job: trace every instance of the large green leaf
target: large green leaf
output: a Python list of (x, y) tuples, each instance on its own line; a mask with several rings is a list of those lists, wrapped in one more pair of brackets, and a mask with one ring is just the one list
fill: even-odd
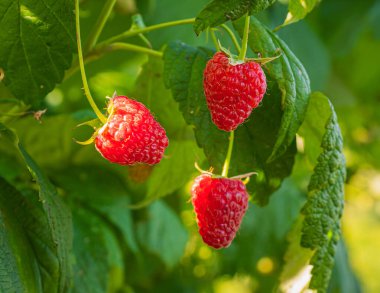
[[(26, 219), (24, 224), (32, 235), (30, 237), (34, 250), (38, 252), (37, 255), (38, 260), (43, 267), (42, 274), (45, 279), (43, 283), (44, 288), (49, 291), (65, 292), (70, 284), (71, 266), (70, 257), (70, 253), (72, 245), (72, 231), (71, 212), (63, 202), (59, 196), (55, 188), (19, 142), (17, 136), (3, 125), (0, 125), (0, 134), (3, 135), (14, 143), (26, 164), (34, 180), (38, 183), (39, 195), (29, 199), (39, 208), (30, 208), (29, 212), (32, 216)], [(47, 249), (49, 251), (48, 258), (45, 254)], [(21, 216), (20, 219), (25, 219)]]
[(145, 63), (139, 76), (136, 82), (134, 91), (132, 93), (131, 97), (145, 104), (165, 129), (170, 139), (181, 134), (186, 126), (187, 126), (175, 102), (172, 98), (171, 91), (165, 88), (163, 81), (163, 61), (160, 59), (152, 57)]
[(133, 223), (128, 195), (128, 191), (120, 177), (112, 170), (105, 167), (91, 166), (84, 166), (82, 167), (70, 166), (69, 169), (65, 169), (61, 172), (55, 174), (54, 179), (56, 183), (65, 193), (68, 197), (78, 205), (91, 211), (116, 230), (121, 232), (123, 241), (134, 253), (138, 252), (138, 248), (135, 237), (135, 233), (133, 229)]
[[(305, 218), (302, 228), (301, 246), (315, 250), (315, 252), (310, 262), (313, 267), (310, 288), (316, 289), (320, 292), (325, 292), (327, 288), (334, 262), (335, 249), (341, 234), (340, 227), (340, 219), (342, 215), (344, 203), (344, 184), (346, 173), (342, 137), (335, 112), (332, 105), (327, 98), (320, 94), (313, 94), (311, 99), (317, 99), (322, 101), (330, 106), (330, 115), (325, 124), (325, 133), (323, 136), (321, 145), (322, 151), (319, 156), (312, 176), (308, 188), (308, 199), (301, 211)], [(311, 105), (318, 104), (313, 102)]]
[[(267, 203), (269, 195), (279, 187), (283, 179), (290, 174), (294, 161), (294, 156), (296, 151), (294, 143), (278, 158), (270, 162), (266, 162), (272, 151), (282, 119), (281, 94), (273, 82), (267, 82), (270, 86), (268, 90), (269, 95), (264, 98), (262, 106), (255, 110), (250, 119), (236, 130), (235, 140), (230, 173), (235, 175), (257, 170), (260, 174), (252, 178), (251, 182), (248, 186), (250, 192), (255, 196), (255, 200), (262, 204)], [(198, 146), (202, 147), (210, 165), (205, 168), (213, 167), (216, 173), (220, 173), (226, 155), (228, 143), (228, 133), (220, 130), (212, 123), (209, 111), (206, 104), (203, 88), (203, 71), (206, 64), (213, 52), (203, 48), (195, 48), (179, 42), (175, 42), (168, 45), (164, 55), (165, 67), (165, 83), (172, 91), (174, 98), (178, 103), (186, 122), (193, 127)]]
[(2, 32), (0, 36), (0, 66), (4, 71), (5, 77), (3, 81), (17, 98), (29, 104), (36, 104), (63, 79), (64, 72), (71, 64), (72, 55), (75, 44), (74, 13), (74, 2), (69, 0), (52, 0), (30, 1), (22, 0), (18, 1), (10, 0), (2, 0), (0, 4), (0, 25)]
[(140, 242), (147, 250), (155, 254), (163, 260), (167, 267), (171, 268), (178, 263), (184, 252), (188, 237), (187, 232), (177, 216), (164, 202), (157, 200), (148, 207), (148, 217), (146, 222), (140, 223), (137, 230)]
[[(28, 208), (22, 195), (12, 186), (0, 177), (0, 292), (42, 292), (43, 282), (47, 280), (41, 277), (43, 267), (39, 267), (37, 259), (32, 245), (28, 238), (32, 231), (26, 230), (23, 221), (27, 221), (29, 217), (32, 221)], [(49, 270), (51, 266), (45, 267), (47, 274), (54, 273)], [(43, 242), (44, 238), (39, 239), (35, 236), (35, 241), (41, 241), (39, 247)], [(43, 288), (55, 288), (46, 285), (45, 283)], [(54, 280), (57, 280), (54, 275), (49, 276)]]
[[(115, 284), (115, 275), (118, 276), (122, 275), (124, 264), (121, 249), (113, 232), (106, 226), (104, 222), (95, 215), (85, 209), (77, 209), (73, 212), (74, 232), (74, 255), (75, 257), (73, 269), (73, 283), (72, 292), (107, 292), (108, 289), (117, 287), (121, 284)], [(119, 279), (123, 277), (117, 277), (116, 283), (120, 283)]]
[[(251, 17), (250, 31), (248, 43), (250, 47), (254, 52), (262, 54), (263, 57), (275, 56), (279, 48), (282, 53), (281, 57), (271, 62), (266, 64), (267, 74), (271, 79), (277, 83), (282, 95), (282, 106), (284, 113), (282, 117), (281, 125), (279, 130), (277, 139), (270, 157), (269, 161), (273, 160), (284, 154), (289, 146), (293, 141), (296, 134), (304, 119), (307, 107), (310, 91), (310, 83), (309, 78), (302, 64), (282, 40), (259, 22), (256, 18)], [(244, 22), (242, 19), (233, 23), (235, 27), (241, 35), (243, 34)]]
[(259, 12), (265, 9), (271, 5), (276, 1), (274, 0), (213, 0), (199, 13), (195, 21), (194, 25), (194, 29), (197, 35), (204, 30), (209, 27), (214, 27), (219, 25), (227, 21), (231, 20), (235, 20), (241, 17), (247, 13), (251, 14)]

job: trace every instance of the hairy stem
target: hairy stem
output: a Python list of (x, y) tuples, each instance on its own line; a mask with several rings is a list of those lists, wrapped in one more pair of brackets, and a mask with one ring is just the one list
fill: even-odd
[(247, 52), (248, 44), (249, 26), (250, 24), (250, 17), (247, 12), (245, 19), (245, 23), (243, 36), (242, 43), (242, 47), (240, 51), (239, 58), (239, 60), (245, 61), (244, 60)]
[(234, 141), (234, 131), (231, 131), (230, 134), (229, 140), (229, 144), (226, 158), (223, 166), (222, 175), (223, 177), (227, 177), (232, 153)]
[(90, 35), (86, 44), (84, 51), (87, 52), (91, 50), (95, 45), (96, 44), (101, 33), (110, 15), (117, 0), (107, 0), (96, 23), (93, 30)]
[(103, 123), (106, 123), (107, 119), (99, 109), (93, 99), (91, 95), (86, 76), (84, 64), (82, 48), (81, 41), (80, 29), (79, 8), (79, 0), (75, 0), (75, 4), (76, 24), (76, 33), (77, 41), (78, 53), (79, 65), (83, 84), (86, 98), (97, 116)]

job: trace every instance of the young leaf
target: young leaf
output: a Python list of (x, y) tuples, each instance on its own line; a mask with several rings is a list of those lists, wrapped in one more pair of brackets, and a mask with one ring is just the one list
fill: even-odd
[[(232, 155), (231, 169), (230, 174), (238, 175), (253, 171), (259, 172), (259, 176), (252, 177), (248, 189), (255, 196), (255, 200), (261, 204), (267, 204), (269, 195), (279, 187), (283, 179), (290, 174), (294, 161), (294, 156), (296, 151), (294, 143), (277, 159), (271, 162), (266, 161), (272, 151), (280, 125), (283, 113), (281, 109), (281, 95), (278, 89), (272, 82), (268, 82), (269, 86), (268, 94), (263, 100), (262, 106), (255, 110), (250, 119), (236, 130), (234, 149)], [(174, 42), (169, 44), (164, 54), (165, 67), (164, 76), (167, 87), (171, 88), (174, 98), (179, 104), (180, 109), (187, 123), (193, 127), (197, 143), (204, 151), (210, 165), (216, 172), (220, 174), (227, 150), (228, 142), (228, 133), (220, 130), (213, 124), (207, 107), (203, 89), (203, 71), (206, 64), (213, 52), (204, 48), (195, 48), (179, 42)]]
[(308, 199), (301, 211), (305, 218), (302, 229), (301, 246), (315, 250), (315, 252), (310, 263), (313, 267), (310, 288), (315, 289), (322, 292), (326, 291), (330, 277), (334, 262), (335, 249), (341, 234), (340, 227), (340, 219), (343, 211), (344, 199), (344, 184), (346, 173), (342, 137), (335, 113), (333, 107), (327, 98), (320, 94), (312, 94), (311, 99), (321, 99), (330, 106), (330, 116), (325, 125), (325, 133), (323, 136), (321, 145), (322, 151), (319, 156), (312, 176), (308, 188)]
[[(310, 91), (310, 83), (309, 78), (302, 64), (282, 40), (265, 27), (255, 18), (251, 17), (249, 41), (250, 48), (255, 52), (259, 53), (266, 57), (276, 55), (279, 48), (283, 54), (279, 58), (265, 65), (269, 77), (271, 77), (277, 83), (279, 88), (282, 93), (282, 106), (284, 113), (282, 117), (281, 125), (279, 130), (277, 139), (272, 152), (268, 160), (273, 161), (284, 153), (293, 141), (298, 130), (304, 119), (307, 107)], [(243, 35), (244, 20), (240, 20), (233, 23), (240, 35)]]
[(294, 23), (304, 18), (307, 14), (311, 12), (314, 8), (321, 0), (290, 0), (289, 2), (288, 9), (289, 11), (285, 20), (282, 26), (285, 26), (289, 24)]
[(22, 1), (2, 0), (0, 4), (0, 20), (2, 33), (0, 35), (0, 67), (4, 72), (4, 83), (18, 99), (22, 100), (28, 104), (38, 104), (63, 78), (64, 72), (71, 64), (72, 56), (75, 46), (74, 11), (74, 2), (67, 0)]
[(159, 256), (170, 269), (175, 266), (182, 256), (184, 252), (188, 237), (187, 232), (180, 221), (178, 217), (164, 202), (157, 200), (148, 207), (148, 220), (138, 226), (138, 234), (140, 242), (147, 250)]
[(261, 11), (273, 4), (276, 0), (213, 0), (200, 12), (196, 18), (194, 25), (194, 32), (198, 35), (204, 30), (209, 27), (214, 27), (224, 23), (230, 20), (235, 20), (241, 17), (247, 13), (250, 15)]

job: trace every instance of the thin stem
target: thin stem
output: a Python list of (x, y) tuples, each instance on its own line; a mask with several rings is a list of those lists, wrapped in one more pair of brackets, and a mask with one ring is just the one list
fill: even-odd
[[(159, 51), (140, 46), (126, 43), (121, 43), (119, 42), (103, 46), (100, 48), (92, 50), (91, 53), (86, 55), (83, 60), (85, 65), (86, 64), (96, 60), (105, 54), (115, 51), (123, 50), (147, 54), (155, 57), (162, 58), (163, 54), (161, 51)], [(79, 63), (75, 63), (71, 68), (66, 71), (64, 80), (66, 80), (72, 76), (79, 68)]]
[(234, 141), (234, 131), (231, 131), (230, 134), (229, 140), (229, 144), (226, 158), (223, 166), (222, 175), (223, 177), (227, 177), (232, 153)]
[(94, 29), (91, 33), (86, 44), (85, 49), (84, 51), (87, 52), (91, 50), (95, 45), (96, 44), (101, 33), (110, 15), (117, 0), (107, 0), (107, 1), (104, 6), (94, 27)]
[(249, 27), (250, 23), (250, 17), (247, 12), (245, 19), (245, 23), (243, 36), (242, 43), (242, 48), (239, 55), (239, 60), (245, 61), (244, 60), (247, 52), (248, 44)]
[(218, 50), (216, 51), (221, 51), (221, 49), (219, 45), (219, 43), (216, 37), (215, 32), (213, 29), (210, 29), (210, 31), (211, 37), (215, 47)]
[(163, 54), (161, 51), (159, 51), (140, 46), (127, 43), (126, 43), (116, 42), (118, 43), (113, 43), (108, 46), (107, 47), (107, 51), (111, 51), (122, 50), (131, 51), (140, 53), (144, 53), (155, 57), (162, 58)]
[(241, 50), (241, 48), (234, 33), (232, 31), (227, 25), (223, 24), (220, 26), (226, 31), (233, 43), (237, 51), (240, 52)]
[(88, 101), (94, 111), (99, 119), (104, 123), (106, 123), (107, 119), (106, 118), (99, 109), (93, 99), (91, 95), (86, 76), (84, 64), (82, 48), (81, 41), (80, 30), (79, 9), (79, 0), (75, 0), (76, 25), (76, 33), (77, 39), (78, 55), (79, 63), (85, 94)]
[(127, 38), (152, 31), (168, 27), (194, 23), (195, 19), (196, 18), (188, 18), (190, 19), (186, 19), (168, 22), (158, 24), (142, 28), (125, 31), (125, 32), (110, 38), (99, 44), (99, 46), (111, 43), (113, 43), (122, 39)]

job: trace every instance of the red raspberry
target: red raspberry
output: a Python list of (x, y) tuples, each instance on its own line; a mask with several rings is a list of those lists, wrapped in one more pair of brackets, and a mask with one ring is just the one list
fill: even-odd
[(234, 238), (240, 226), (243, 217), (248, 207), (248, 194), (245, 186), (241, 180), (224, 178), (213, 178), (209, 175), (203, 174), (196, 178), (192, 186), (192, 201), (196, 215), (200, 234), (205, 243), (217, 249), (229, 246)]
[(159, 123), (154, 118), (147, 108), (142, 104), (125, 96), (117, 96), (112, 98), (109, 105), (110, 113), (106, 123), (99, 130), (95, 140), (96, 149), (108, 160), (114, 163), (125, 165), (132, 165), (136, 163), (156, 164), (160, 162), (164, 153), (165, 149), (168, 145), (168, 139), (165, 131)]
[(266, 91), (266, 78), (260, 64), (252, 61), (235, 65), (231, 63), (227, 55), (221, 52), (217, 52), (208, 62), (204, 71), (204, 90), (208, 107), (211, 113), (212, 120), (219, 129), (227, 131), (231, 131), (235, 129), (248, 118), (254, 108), (258, 106), (262, 99)]

